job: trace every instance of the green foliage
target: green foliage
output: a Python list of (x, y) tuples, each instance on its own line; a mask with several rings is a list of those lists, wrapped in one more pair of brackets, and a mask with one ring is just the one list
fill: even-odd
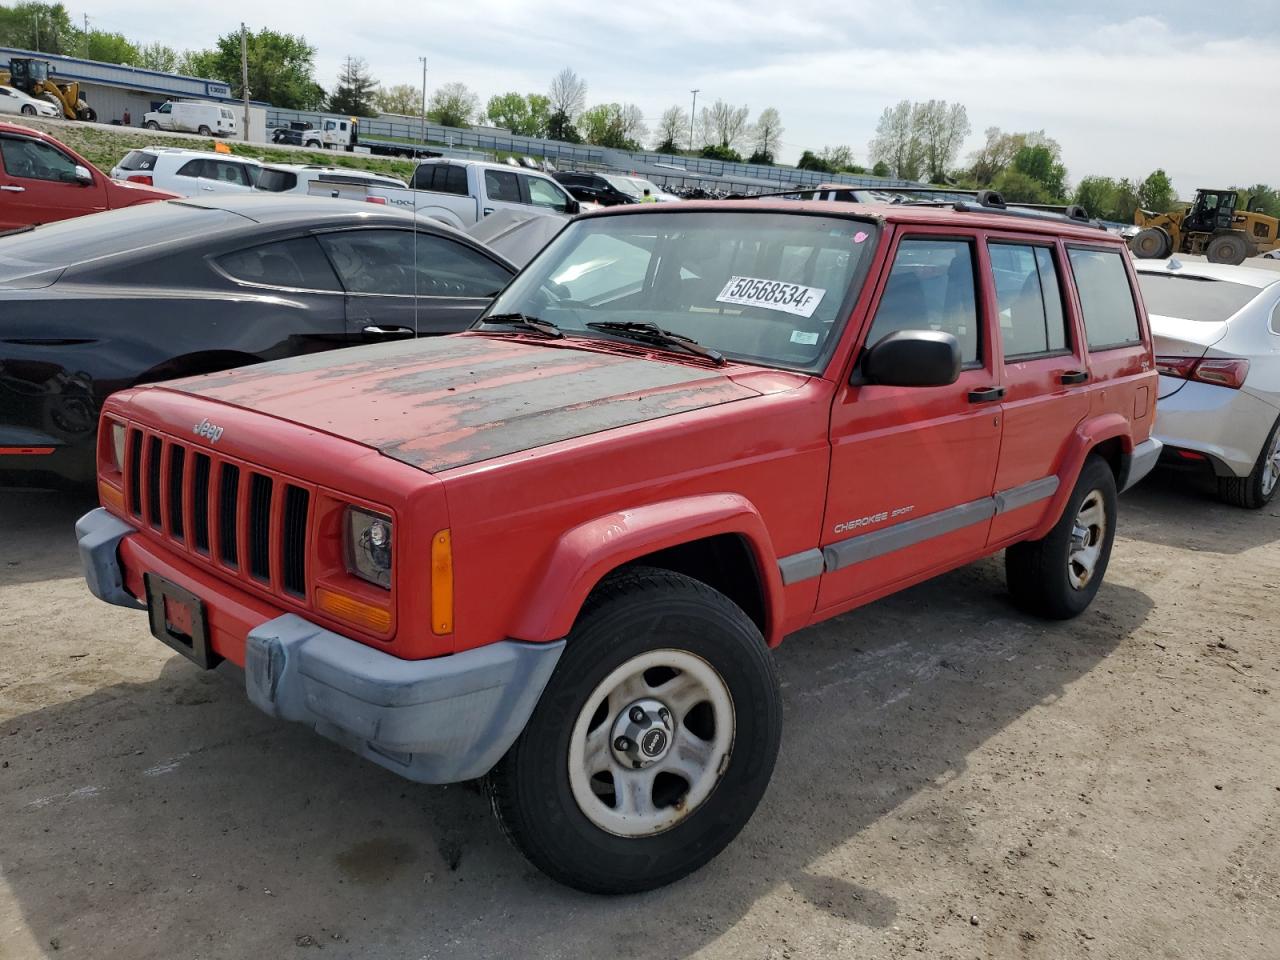
[(533, 137), (541, 137), (546, 135), (550, 111), (550, 102), (547, 96), (539, 94), (522, 95), (516, 91), (490, 97), (485, 113), (491, 123), (509, 130), (515, 134)]
[(583, 143), (583, 138), (569, 113), (561, 108), (550, 112), (547, 124), (547, 136), (551, 139), (569, 143)]
[(0, 45), (55, 54), (75, 55), (79, 33), (72, 24), (69, 13), (62, 3), (21, 2), (10, 6), (0, 6)]
[(834, 170), (827, 160), (810, 150), (804, 150), (797, 164), (797, 169), (812, 170), (822, 172), (834, 172)]
[(879, 177), (890, 177), (892, 172), (889, 166), (890, 165), (882, 160), (875, 163), (871, 171), (872, 175)]
[[(325, 101), (325, 92), (314, 80), (314, 49), (303, 37), (263, 29), (255, 33), (248, 33), (247, 52), (250, 96), (284, 109), (317, 110)], [(179, 71), (192, 76), (221, 80), (231, 85), (237, 97), (242, 97), (240, 32), (236, 31), (219, 37), (213, 50), (188, 51), (179, 58)]]
[(1010, 181), (1018, 183), (1021, 190), (1022, 184), (1021, 177), (1025, 177), (1042, 187), (1041, 195), (1046, 199), (1032, 201), (1024, 200), (1019, 202), (1058, 203), (1066, 198), (1066, 169), (1057, 159), (1054, 150), (1045, 145), (1023, 146), (1014, 156), (1010, 170), (1006, 170), (995, 182), (999, 184), (1004, 176), (1012, 172), (1019, 174), (1020, 178)]
[(641, 148), (639, 143), (629, 135), (626, 116), (623, 106), (617, 102), (595, 106), (584, 111), (579, 118), (579, 125), (584, 138), (587, 143), (618, 149), (637, 151)]
[(742, 157), (735, 149), (718, 144), (710, 144), (705, 146), (701, 149), (700, 154), (703, 158), (720, 160), (726, 162), (742, 162)]
[(757, 148), (748, 158), (747, 162), (752, 164), (767, 165), (772, 166), (775, 162), (773, 154)]
[(1256, 184), (1249, 187), (1232, 187), (1239, 192), (1239, 209), (1245, 209), (1246, 202), (1248, 210), (1261, 212), (1269, 216), (1280, 218), (1280, 191), (1263, 184)]
[(364, 60), (356, 57), (348, 57), (339, 76), (338, 83), (328, 100), (328, 110), (335, 113), (367, 117), (376, 116), (377, 112), (375, 101), (378, 89), (377, 81), (372, 77)]
[(380, 87), (375, 95), (375, 104), (380, 112), (405, 116), (421, 116), (423, 106), (421, 89), (411, 84), (396, 84), (389, 87)]
[(95, 30), (81, 32), (75, 45), (76, 56), (108, 63), (119, 64), (138, 65), (141, 58), (139, 49), (122, 34)]
[(180, 57), (176, 50), (160, 43), (143, 44), (137, 48), (139, 56), (135, 65), (147, 69), (172, 73), (179, 70)]
[(1118, 180), (1108, 177), (1090, 176), (1082, 179), (1075, 192), (1073, 202), (1083, 207), (1090, 216), (1105, 220), (1127, 223), (1132, 223), (1139, 204), (1139, 188), (1126, 178)]
[(432, 93), (428, 106), (428, 116), (433, 122), (444, 126), (459, 127), (467, 127), (479, 110), (479, 97), (464, 84), (459, 82), (451, 82), (443, 85)]
[(1006, 201), (1013, 203), (1029, 203), (1046, 204), (1055, 202), (1055, 198), (1037, 178), (1019, 169), (1009, 168), (996, 177), (993, 186), (999, 191)]
[(1147, 176), (1138, 188), (1137, 195), (1139, 205), (1144, 209), (1160, 213), (1167, 212), (1176, 205), (1176, 195), (1171, 182), (1169, 178), (1163, 169), (1157, 169)]

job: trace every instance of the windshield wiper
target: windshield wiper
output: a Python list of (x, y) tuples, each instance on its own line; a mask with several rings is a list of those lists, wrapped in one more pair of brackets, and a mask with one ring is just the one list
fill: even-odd
[(586, 323), (587, 328), (615, 334), (621, 337), (657, 346), (676, 347), (708, 359), (719, 365), (724, 365), (726, 361), (721, 353), (713, 349), (702, 345), (692, 338), (661, 328), (654, 323), (643, 321), (598, 321)]
[(481, 319), (481, 324), (498, 324), (510, 326), (537, 333), (550, 338), (563, 338), (564, 334), (557, 325), (551, 322), (519, 313), (493, 314)]

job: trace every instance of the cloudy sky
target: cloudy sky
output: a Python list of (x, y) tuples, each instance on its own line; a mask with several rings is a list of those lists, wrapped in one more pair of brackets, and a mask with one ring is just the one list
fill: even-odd
[(652, 122), (670, 104), (689, 105), (691, 88), (700, 88), (699, 105), (718, 99), (779, 110), (785, 126), (783, 160), (794, 161), (802, 149), (849, 143), (861, 163), (883, 107), (902, 99), (944, 99), (965, 104), (973, 129), (965, 155), (978, 145), (984, 128), (1043, 129), (1061, 143), (1072, 183), (1089, 174), (1140, 177), (1163, 165), (1184, 195), (1199, 186), (1280, 182), (1280, 124), (1275, 123), (1276, 67), (1280, 62), (1280, 22), (1274, 0), (1168, 0), (1160, 5), (1107, 0), (1046, 3), (1033, 0), (967, 0), (963, 3), (848, 0), (656, 0), (618, 5), (589, 0), (458, 0), (379, 4), (332, 0), (275, 0), (271, 3), (174, 4), (171, 0), (131, 0), (126, 3), (68, 3), (74, 16), (87, 11), (93, 26), (180, 48), (203, 47), (240, 23), (303, 34), (316, 47), (319, 80), (331, 85), (346, 55), (362, 56), (382, 83), (421, 83), (420, 55), (429, 57), (428, 87), (461, 80), (485, 98), (505, 90), (544, 91), (553, 73), (569, 65), (589, 82), (589, 102), (635, 102)]

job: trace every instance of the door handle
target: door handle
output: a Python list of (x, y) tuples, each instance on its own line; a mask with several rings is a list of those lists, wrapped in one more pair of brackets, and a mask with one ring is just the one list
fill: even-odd
[(1005, 388), (998, 386), (969, 391), (968, 398), (970, 403), (979, 403), (992, 402), (1003, 398), (1005, 394)]
[(413, 329), (402, 326), (383, 326), (375, 324), (370, 324), (363, 327), (362, 332), (367, 336), (414, 336)]
[(201, 190), (209, 192), (214, 192), (214, 188), (210, 186), (201, 186)]
[(20, 193), (25, 192), (25, 187), (17, 185), (0, 185), (0, 191), (15, 193)]
[(1062, 373), (1060, 377), (1060, 382), (1065, 385), (1069, 385), (1080, 384), (1088, 381), (1090, 375), (1085, 371), (1070, 371)]

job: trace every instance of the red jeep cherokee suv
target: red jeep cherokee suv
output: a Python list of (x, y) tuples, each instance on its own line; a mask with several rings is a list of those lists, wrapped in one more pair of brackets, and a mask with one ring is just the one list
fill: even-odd
[(616, 208), (574, 220), (505, 290), (475, 329), (460, 335), (307, 356), (118, 393), (104, 407), (98, 451), (102, 505), (77, 524), (88, 587), (102, 600), (147, 610), (154, 635), (207, 668), (225, 659), (242, 667), (248, 699), (272, 716), (298, 721), (411, 780), (442, 783), (486, 776), (497, 817), (522, 852), (552, 877), (590, 892), (636, 891), (671, 882), (707, 862), (739, 832), (765, 791), (779, 745), (782, 707), (769, 649), (790, 633), (1001, 549), (1016, 602), (1032, 614), (1065, 619), (1084, 611), (1101, 585), (1116, 531), (1118, 494), (1148, 472), (1160, 451), (1151, 434), (1156, 382), (1146, 318), (1123, 241), (1090, 224), (988, 204), (868, 206), (828, 202), (722, 202)]

